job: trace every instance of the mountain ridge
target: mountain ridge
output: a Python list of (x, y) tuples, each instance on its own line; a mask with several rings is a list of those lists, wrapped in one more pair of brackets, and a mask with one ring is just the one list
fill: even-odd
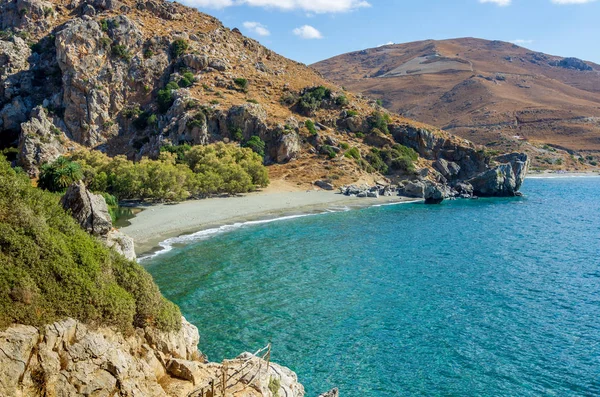
[(552, 151), (538, 151), (545, 145), (561, 148), (576, 156), (596, 155), (600, 148), (600, 125), (595, 118), (600, 117), (600, 65), (572, 58), (564, 58), (532, 51), (511, 43), (471, 38), (440, 40), (430, 40), (390, 45), (344, 54), (311, 65), (325, 76), (350, 89), (382, 100), (387, 109), (418, 120), (425, 120), (438, 127), (480, 144), (485, 144), (492, 148), (518, 148), (525, 142), (533, 144), (529, 149), (538, 165), (547, 157), (556, 156)]

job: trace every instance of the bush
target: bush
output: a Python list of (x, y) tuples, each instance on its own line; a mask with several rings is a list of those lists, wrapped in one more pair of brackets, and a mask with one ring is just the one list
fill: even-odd
[(171, 46), (171, 52), (173, 57), (176, 58), (180, 57), (182, 55), (187, 51), (188, 47), (188, 42), (182, 39), (178, 39), (174, 41), (173, 42)]
[(244, 91), (246, 91), (248, 87), (248, 80), (244, 78), (235, 78), (234, 81), (235, 85), (237, 86)]
[(348, 150), (349, 148), (349, 144), (344, 142), (340, 143), (340, 148), (344, 150)]
[(169, 145), (163, 146), (159, 149), (161, 153), (166, 152), (176, 155), (176, 159), (177, 163), (184, 163), (185, 161), (185, 155), (192, 147), (192, 146), (188, 144), (184, 144), (182, 145)]
[(256, 136), (252, 136), (243, 146), (249, 148), (253, 151), (263, 158), (264, 158), (265, 154), (265, 147), (266, 147), (265, 143), (260, 137)]
[(349, 102), (346, 96), (345, 95), (341, 95), (336, 98), (336, 104), (339, 106), (344, 106), (348, 105)]
[(57, 196), (32, 187), (28, 178), (15, 172), (4, 159), (0, 157), (0, 264), (0, 328), (16, 323), (40, 326), (68, 317), (90, 324), (114, 326), (123, 331), (129, 332), (135, 327), (155, 326), (166, 331), (179, 329), (181, 315), (177, 307), (163, 298), (151, 277), (141, 266), (108, 249), (84, 231), (59, 205)]
[(346, 113), (347, 117), (354, 117), (358, 115), (358, 112), (355, 110), (348, 110)]
[(318, 133), (315, 126), (314, 122), (311, 120), (309, 119), (305, 121), (305, 126), (311, 135), (317, 135)]
[(162, 89), (158, 91), (157, 99), (159, 111), (162, 113), (166, 113), (170, 108), (173, 104), (174, 100), (173, 91), (178, 89), (180, 87), (174, 82), (170, 82)]
[(149, 126), (155, 126), (157, 122), (157, 116), (148, 111), (144, 111), (146, 112), (141, 113), (135, 121), (134, 119), (133, 125), (138, 129), (142, 130), (148, 127)]
[(337, 155), (335, 151), (331, 146), (327, 145), (323, 145), (321, 148), (321, 152), (325, 154), (331, 159), (337, 158), (336, 157)]
[(100, 27), (103, 32), (107, 32), (109, 28), (108, 23), (109, 22), (105, 19), (102, 19), (100, 22)]
[(357, 160), (360, 160), (361, 157), (360, 152), (356, 147), (353, 147), (345, 152), (344, 155), (345, 157), (349, 158), (353, 158)]
[(190, 87), (194, 85), (195, 81), (195, 78), (193, 73), (189, 72), (185, 72), (182, 77), (179, 81), (178, 83), (179, 87), (184, 88)]
[(125, 45), (113, 45), (112, 48), (112, 55), (117, 57), (127, 62), (129, 62), (130, 61), (132, 57), (128, 49)]
[(230, 129), (230, 132), (232, 139), (238, 142), (240, 142), (244, 139), (243, 134), (243, 130), (242, 132), (241, 128), (236, 128), (234, 129)]
[(202, 128), (205, 124), (206, 117), (203, 111), (198, 111), (191, 120), (188, 121), (186, 126), (190, 129), (196, 128)]
[[(52, 163), (44, 164), (41, 168), (40, 179), (39, 177), (38, 186), (43, 189), (53, 192), (63, 192), (73, 183), (81, 179), (83, 176), (80, 165), (64, 157), (60, 157)], [(3, 156), (1, 161), (4, 161)]]
[(151, 58), (154, 54), (154, 52), (150, 49), (146, 49), (145, 51), (144, 49), (143, 55), (145, 59)]
[(300, 97), (298, 101), (298, 109), (302, 112), (307, 114), (311, 114), (321, 107), (322, 100), (331, 98), (331, 90), (323, 86), (319, 86), (317, 87), (312, 87), (304, 90), (304, 93)]
[(372, 131), (377, 129), (386, 134), (390, 134), (388, 125), (390, 121), (390, 117), (389, 114), (376, 111), (372, 113), (368, 120), (371, 130)]
[(378, 149), (372, 147), (371, 153), (367, 154), (366, 159), (371, 166), (374, 170), (383, 174), (387, 174), (389, 169), (387, 165), (383, 160)]

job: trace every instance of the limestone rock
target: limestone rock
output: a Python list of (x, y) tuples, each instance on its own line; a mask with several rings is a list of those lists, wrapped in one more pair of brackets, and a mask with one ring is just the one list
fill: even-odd
[(329, 191), (334, 190), (334, 186), (331, 182), (323, 180), (318, 180), (314, 182), (314, 185), (324, 190), (328, 190)]
[(401, 195), (404, 195), (410, 197), (423, 198), (425, 194), (425, 184), (420, 181), (409, 181), (402, 187), (401, 191)]
[(426, 184), (424, 192), (425, 204), (439, 204), (445, 199), (445, 194), (441, 187), (436, 184), (430, 182)]
[(69, 210), (72, 215), (87, 232), (96, 236), (105, 236), (112, 228), (112, 222), (106, 202), (102, 196), (93, 194), (87, 190), (84, 184), (81, 181), (69, 187), (61, 200), (61, 204), (65, 210)]
[(322, 394), (318, 397), (339, 397), (339, 390), (336, 388), (335, 388), (330, 391)]
[(290, 161), (296, 159), (301, 149), (299, 137), (297, 133), (293, 132), (291, 133), (283, 134), (278, 141), (276, 145), (276, 155), (275, 159), (277, 163), (285, 163)]
[(172, 355), (173, 357), (185, 360), (200, 360), (200, 354), (197, 347), (199, 341), (199, 336), (198, 329), (184, 318), (182, 318), (182, 326), (180, 331), (167, 333), (158, 331), (152, 328), (145, 329), (147, 339), (150, 345), (157, 350), (163, 353)]
[(135, 261), (137, 259), (135, 251), (134, 240), (130, 237), (119, 231), (114, 229), (109, 231), (105, 239), (105, 245), (113, 249), (117, 252), (125, 257), (129, 260)]
[(504, 161), (505, 163), (488, 170), (467, 181), (473, 188), (473, 194), (484, 197), (488, 196), (505, 197), (516, 196), (529, 168), (529, 161), (526, 154), (514, 153), (496, 158), (499, 162)]
[(39, 167), (46, 163), (52, 162), (67, 151), (60, 140), (62, 132), (56, 128), (50, 119), (48, 119), (46, 111), (40, 106), (33, 109), (30, 120), (21, 125), (21, 132), (19, 140), (19, 149), (18, 162), (31, 176), (36, 177), (39, 175)]

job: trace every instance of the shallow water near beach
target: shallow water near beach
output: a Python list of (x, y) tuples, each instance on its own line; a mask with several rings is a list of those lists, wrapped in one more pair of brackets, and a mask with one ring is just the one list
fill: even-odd
[(523, 198), (458, 200), (435, 206), (413, 203), (315, 215), (228, 229), (204, 239), (175, 247), (170, 251), (143, 262), (167, 297), (177, 303), (188, 320), (198, 326), (201, 336), (200, 348), (213, 362), (233, 357), (243, 351), (254, 351), (273, 341), (273, 360), (296, 371), (309, 397), (339, 386), (342, 397), (436, 395), (600, 396), (600, 182), (600, 178), (574, 178), (570, 179), (533, 179), (525, 181)]

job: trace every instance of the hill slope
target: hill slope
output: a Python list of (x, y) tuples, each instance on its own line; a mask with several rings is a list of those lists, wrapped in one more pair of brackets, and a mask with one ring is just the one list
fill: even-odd
[[(439, 41), (433, 40), (386, 46), (338, 56), (312, 65), (325, 76), (352, 90), (382, 99), (386, 107), (405, 116), (430, 123), (469, 140), (495, 148), (515, 148), (524, 140), (538, 146), (551, 145), (584, 155), (597, 156), (600, 149), (600, 65), (571, 58), (564, 58), (538, 53), (510, 43), (469, 38)], [(533, 150), (536, 155), (546, 157), (547, 153)]]

